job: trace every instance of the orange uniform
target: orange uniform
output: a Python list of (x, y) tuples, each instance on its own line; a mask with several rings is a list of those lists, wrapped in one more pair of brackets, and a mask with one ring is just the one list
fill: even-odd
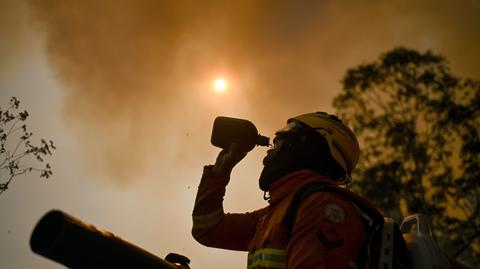
[(228, 176), (212, 172), (212, 166), (206, 166), (201, 180), (196, 199), (193, 214), (193, 225), (192, 234), (197, 241), (206, 246), (226, 249), (248, 251), (248, 268), (286, 268), (290, 269), (347, 268), (355, 263), (366, 236), (362, 219), (352, 204), (341, 195), (324, 191), (313, 193), (300, 205), (291, 237), (287, 235), (286, 228), (285, 214), (296, 191), (305, 184), (313, 181), (332, 182), (328, 179), (311, 170), (302, 170), (290, 173), (271, 184), (269, 205), (262, 209), (249, 213), (237, 214), (224, 213), (222, 204), (225, 188), (229, 180)]

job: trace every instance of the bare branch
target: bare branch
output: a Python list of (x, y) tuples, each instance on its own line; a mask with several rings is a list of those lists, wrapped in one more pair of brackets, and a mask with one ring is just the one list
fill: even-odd
[[(40, 145), (32, 145), (29, 139), (33, 136), (33, 132), (27, 132), (27, 128), (26, 123), (18, 127), (18, 123), (27, 119), (29, 115), (26, 110), (17, 112), (20, 103), (17, 98), (12, 97), (10, 101), (10, 106), (4, 111), (0, 111), (0, 155), (2, 158), (0, 165), (0, 179), (0, 195), (7, 190), (10, 184), (14, 178), (30, 172), (37, 172), (42, 177), (48, 178), (52, 175), (51, 166), (47, 163), (44, 169), (37, 168), (29, 165), (28, 166), (22, 165), (22, 161), (44, 161), (43, 156), (52, 155), (52, 150), (56, 149), (52, 141), (47, 142), (45, 139), (41, 139)], [(12, 144), (15, 139), (18, 139), (10, 149), (8, 145)], [(23, 134), (17, 134), (19, 130), (23, 130)], [(19, 152), (22, 145), (25, 149)], [(32, 160), (24, 158), (30, 157), (34, 158)], [(2, 180), (5, 176), (7, 173), (6, 180)]]

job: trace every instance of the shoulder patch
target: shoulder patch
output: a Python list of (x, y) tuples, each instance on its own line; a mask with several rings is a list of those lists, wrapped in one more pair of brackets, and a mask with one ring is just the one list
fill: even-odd
[(317, 233), (317, 239), (322, 243), (325, 248), (325, 249), (329, 250), (341, 247), (343, 246), (344, 242), (343, 238), (341, 238), (334, 228), (326, 232), (325, 232), (320, 229)]
[(346, 214), (342, 207), (335, 203), (329, 203), (324, 206), (324, 216), (334, 224), (344, 224), (346, 219)]

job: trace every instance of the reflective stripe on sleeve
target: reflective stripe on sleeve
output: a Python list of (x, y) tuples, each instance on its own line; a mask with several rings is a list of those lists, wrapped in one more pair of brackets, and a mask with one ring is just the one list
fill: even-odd
[(253, 253), (248, 253), (248, 269), (252, 269), (256, 267), (263, 267), (283, 269), (287, 269), (286, 262), (286, 251), (282, 249), (261, 249)]
[(194, 215), (192, 216), (193, 220), (193, 228), (196, 229), (203, 229), (212, 227), (218, 223), (223, 218), (224, 214), (223, 208), (222, 207), (208, 214), (202, 215)]

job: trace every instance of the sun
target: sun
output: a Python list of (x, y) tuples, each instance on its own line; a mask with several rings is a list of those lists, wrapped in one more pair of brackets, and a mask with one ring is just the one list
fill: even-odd
[(228, 88), (228, 84), (226, 80), (221, 78), (214, 80), (213, 84), (213, 88), (218, 92), (223, 92)]

